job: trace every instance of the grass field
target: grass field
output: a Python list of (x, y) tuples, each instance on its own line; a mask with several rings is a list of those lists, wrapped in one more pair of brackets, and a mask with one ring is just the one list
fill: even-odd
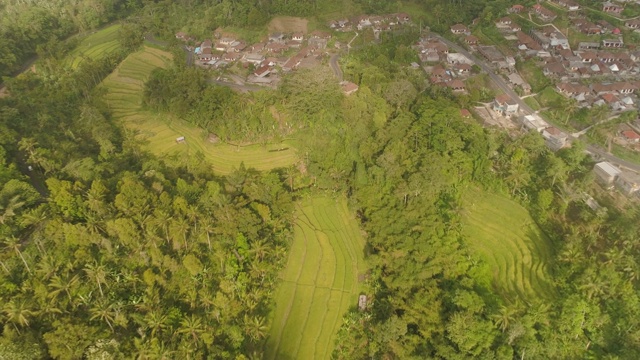
[[(181, 159), (185, 156), (193, 156), (200, 151), (216, 173), (223, 175), (230, 173), (243, 162), (247, 168), (254, 168), (258, 170), (265, 170), (292, 165), (297, 161), (296, 149), (286, 143), (264, 145), (236, 146), (225, 144), (213, 144), (207, 141), (208, 134), (203, 130), (193, 126), (182, 120), (172, 116), (155, 114), (142, 109), (142, 93), (144, 82), (155, 68), (169, 66), (170, 54), (164, 51), (146, 46), (144, 49), (131, 55), (124, 60), (115, 71), (104, 80), (103, 85), (107, 90), (106, 100), (115, 117), (122, 120), (126, 126), (137, 131), (149, 151), (161, 157)], [(176, 143), (177, 137), (185, 137), (185, 143)]]
[(331, 352), (335, 345), (335, 335), (341, 324), (343, 315), (350, 306), (357, 306), (360, 285), (358, 279), (366, 270), (363, 255), (364, 242), (357, 224), (349, 212), (344, 199), (337, 200), (326, 197), (313, 197), (303, 201), (297, 211), (297, 219), (294, 239), (289, 254), (288, 263), (281, 276), (281, 283), (275, 295), (275, 307), (264, 359), (329, 359)]
[(76, 68), (84, 59), (89, 58), (95, 60), (103, 57), (120, 49), (120, 44), (118, 38), (118, 32), (120, 28), (120, 24), (115, 24), (100, 30), (84, 38), (76, 48), (67, 56), (66, 63), (69, 67)]
[(497, 291), (503, 295), (506, 299), (513, 300), (518, 297), (523, 301), (535, 297), (548, 299), (554, 297), (555, 292), (550, 279), (548, 268), (551, 255), (551, 245), (549, 240), (542, 232), (526, 210), (514, 201), (502, 196), (474, 190), (465, 194), (463, 219), (465, 235), (468, 245), (482, 257), (489, 265), (493, 274), (493, 282)]

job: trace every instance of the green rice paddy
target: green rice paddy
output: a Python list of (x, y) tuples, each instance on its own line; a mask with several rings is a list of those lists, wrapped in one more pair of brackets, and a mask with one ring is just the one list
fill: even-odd
[[(181, 159), (201, 153), (216, 173), (223, 175), (230, 173), (242, 163), (248, 168), (263, 170), (290, 166), (298, 160), (296, 149), (287, 143), (260, 145), (237, 146), (223, 143), (214, 144), (207, 141), (208, 133), (174, 116), (157, 114), (142, 109), (142, 95), (144, 82), (155, 68), (168, 66), (171, 59), (170, 53), (146, 46), (144, 49), (133, 54), (123, 61), (115, 71), (104, 80), (103, 85), (107, 90), (106, 100), (114, 116), (124, 122), (125, 126), (138, 132), (139, 139), (143, 141), (145, 148), (156, 155), (168, 159)], [(176, 138), (185, 137), (185, 142), (177, 143)]]
[(319, 196), (306, 199), (299, 205), (293, 243), (289, 251), (288, 263), (281, 276), (281, 283), (275, 295), (275, 307), (265, 353), (265, 359), (329, 359), (335, 344), (335, 335), (342, 322), (342, 317), (349, 308), (357, 305), (360, 288), (359, 275), (363, 275), (366, 270), (363, 255), (364, 242), (356, 221), (349, 212), (345, 200)]
[(66, 65), (74, 68), (78, 67), (80, 63), (86, 59), (96, 60), (104, 57), (121, 49), (120, 43), (118, 37), (118, 32), (121, 26), (119, 24), (115, 24), (100, 30), (84, 38), (76, 48), (67, 56)]
[(468, 245), (481, 256), (491, 268), (494, 286), (506, 299), (513, 300), (519, 298), (526, 301), (532, 297), (548, 299), (554, 297), (555, 292), (548, 269), (552, 249), (550, 241), (541, 231), (528, 212), (516, 202), (503, 196), (479, 191), (468, 191), (464, 199), (464, 205), (463, 220), (465, 235)]

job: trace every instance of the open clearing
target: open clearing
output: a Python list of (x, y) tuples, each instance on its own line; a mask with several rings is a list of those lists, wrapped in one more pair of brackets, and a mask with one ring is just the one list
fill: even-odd
[[(263, 170), (290, 166), (297, 161), (296, 149), (286, 143), (262, 145), (238, 146), (226, 144), (213, 144), (207, 141), (208, 133), (182, 120), (172, 116), (156, 114), (142, 109), (142, 95), (144, 83), (154, 68), (169, 66), (171, 53), (146, 46), (144, 49), (128, 56), (103, 82), (103, 86), (107, 89), (106, 100), (115, 117), (123, 121), (126, 126), (137, 131), (140, 139), (144, 141), (145, 147), (155, 155), (184, 162), (185, 156), (193, 156), (200, 152), (218, 174), (224, 175), (231, 172), (243, 162), (247, 168)], [(182, 144), (175, 141), (180, 137), (186, 138)]]
[(306, 34), (308, 30), (308, 20), (303, 18), (295, 17), (283, 16), (279, 16), (272, 19), (268, 26), (269, 32), (284, 32), (282, 33), (300, 32)]
[(80, 43), (67, 57), (65, 64), (75, 69), (84, 59), (97, 60), (121, 49), (121, 48), (118, 38), (118, 32), (121, 26), (117, 24), (115, 24), (100, 30), (84, 38)]
[(349, 307), (357, 305), (360, 287), (358, 277), (366, 271), (363, 255), (364, 242), (355, 219), (350, 213), (343, 198), (337, 199), (321, 196), (304, 199), (297, 210), (296, 228), (286, 267), (281, 276), (281, 282), (274, 298), (275, 307), (264, 359), (329, 359), (335, 344), (335, 335), (342, 323), (342, 317)]
[(508, 299), (513, 300), (517, 297), (526, 301), (533, 296), (546, 299), (553, 298), (555, 292), (548, 271), (548, 264), (551, 258), (551, 245), (549, 240), (542, 232), (526, 210), (516, 202), (500, 195), (492, 194), (480, 190), (467, 192), (464, 198), (464, 209), (463, 218), (464, 230), (468, 245), (474, 250), (478, 252), (489, 265), (493, 273), (493, 278), (496, 289)]

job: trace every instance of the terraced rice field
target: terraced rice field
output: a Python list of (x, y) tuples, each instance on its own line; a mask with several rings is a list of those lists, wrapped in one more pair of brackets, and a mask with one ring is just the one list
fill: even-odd
[(108, 55), (121, 49), (121, 48), (118, 38), (118, 32), (120, 28), (119, 23), (100, 30), (84, 38), (76, 48), (67, 56), (66, 63), (69, 67), (76, 68), (84, 59), (89, 59), (96, 60)]
[[(151, 113), (142, 109), (142, 95), (144, 82), (155, 68), (168, 66), (171, 55), (167, 52), (146, 46), (144, 49), (129, 56), (103, 83), (107, 90), (106, 100), (114, 116), (122, 120), (126, 126), (137, 131), (146, 148), (156, 155), (170, 159), (180, 159), (202, 153), (215, 172), (222, 175), (230, 173), (242, 163), (248, 168), (263, 170), (289, 166), (297, 162), (297, 153), (295, 148), (286, 143), (262, 145), (236, 146), (225, 144), (213, 144), (207, 141), (208, 133), (176, 117)], [(178, 137), (185, 137), (185, 143), (176, 143)]]
[(463, 220), (465, 235), (469, 246), (480, 254), (492, 269), (494, 284), (497, 290), (509, 300), (514, 300), (518, 298), (525, 301), (533, 297), (548, 299), (553, 298), (555, 294), (548, 270), (551, 253), (551, 245), (549, 240), (542, 232), (526, 210), (514, 201), (499, 195), (487, 193), (475, 189), (465, 194)]
[(335, 344), (335, 335), (341, 324), (342, 317), (349, 307), (357, 305), (360, 288), (358, 277), (366, 271), (363, 255), (364, 242), (356, 221), (349, 212), (344, 199), (337, 200), (326, 197), (313, 197), (305, 200), (299, 205), (294, 239), (289, 254), (288, 263), (281, 276), (281, 283), (275, 295), (275, 307), (265, 353), (265, 359), (329, 359)]

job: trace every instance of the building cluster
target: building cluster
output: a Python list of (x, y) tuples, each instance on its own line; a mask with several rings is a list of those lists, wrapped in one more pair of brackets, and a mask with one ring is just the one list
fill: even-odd
[(555, 151), (567, 146), (569, 135), (557, 128), (550, 125), (537, 114), (523, 116), (519, 119), (524, 130), (539, 132), (545, 140), (546, 145), (551, 149)]
[[(197, 65), (206, 67), (217, 68), (225, 67), (238, 62), (247, 66), (252, 65), (255, 70), (246, 80), (255, 83), (270, 83), (278, 78), (274, 75), (281, 71), (287, 72), (302, 67), (311, 67), (317, 65), (318, 61), (325, 53), (325, 49), (331, 36), (328, 32), (316, 31), (309, 34), (297, 33), (281, 33), (277, 32), (269, 34), (268, 38), (261, 42), (249, 44), (233, 35), (216, 31), (212, 39), (206, 39), (198, 44), (194, 49), (195, 61)], [(183, 33), (177, 33), (176, 38), (188, 42), (194, 42), (193, 38)]]
[(330, 21), (328, 25), (332, 30), (343, 32), (360, 31), (370, 28), (374, 31), (374, 34), (385, 31), (390, 31), (399, 26), (410, 23), (411, 19), (409, 15), (405, 13), (394, 13), (396, 14), (378, 15), (361, 15), (351, 19), (346, 18), (337, 20)]
[(466, 90), (465, 80), (472, 74), (473, 61), (462, 54), (458, 53), (449, 52), (449, 47), (443, 42), (435, 37), (428, 36), (420, 39), (413, 47), (418, 53), (419, 58), (423, 64), (430, 65), (430, 81), (436, 85), (449, 88), (455, 93), (464, 93)]
[(640, 197), (640, 175), (631, 171), (623, 170), (607, 161), (598, 163), (594, 167), (594, 172), (596, 176), (596, 180), (603, 186), (608, 189), (616, 188), (624, 194), (630, 197)]

